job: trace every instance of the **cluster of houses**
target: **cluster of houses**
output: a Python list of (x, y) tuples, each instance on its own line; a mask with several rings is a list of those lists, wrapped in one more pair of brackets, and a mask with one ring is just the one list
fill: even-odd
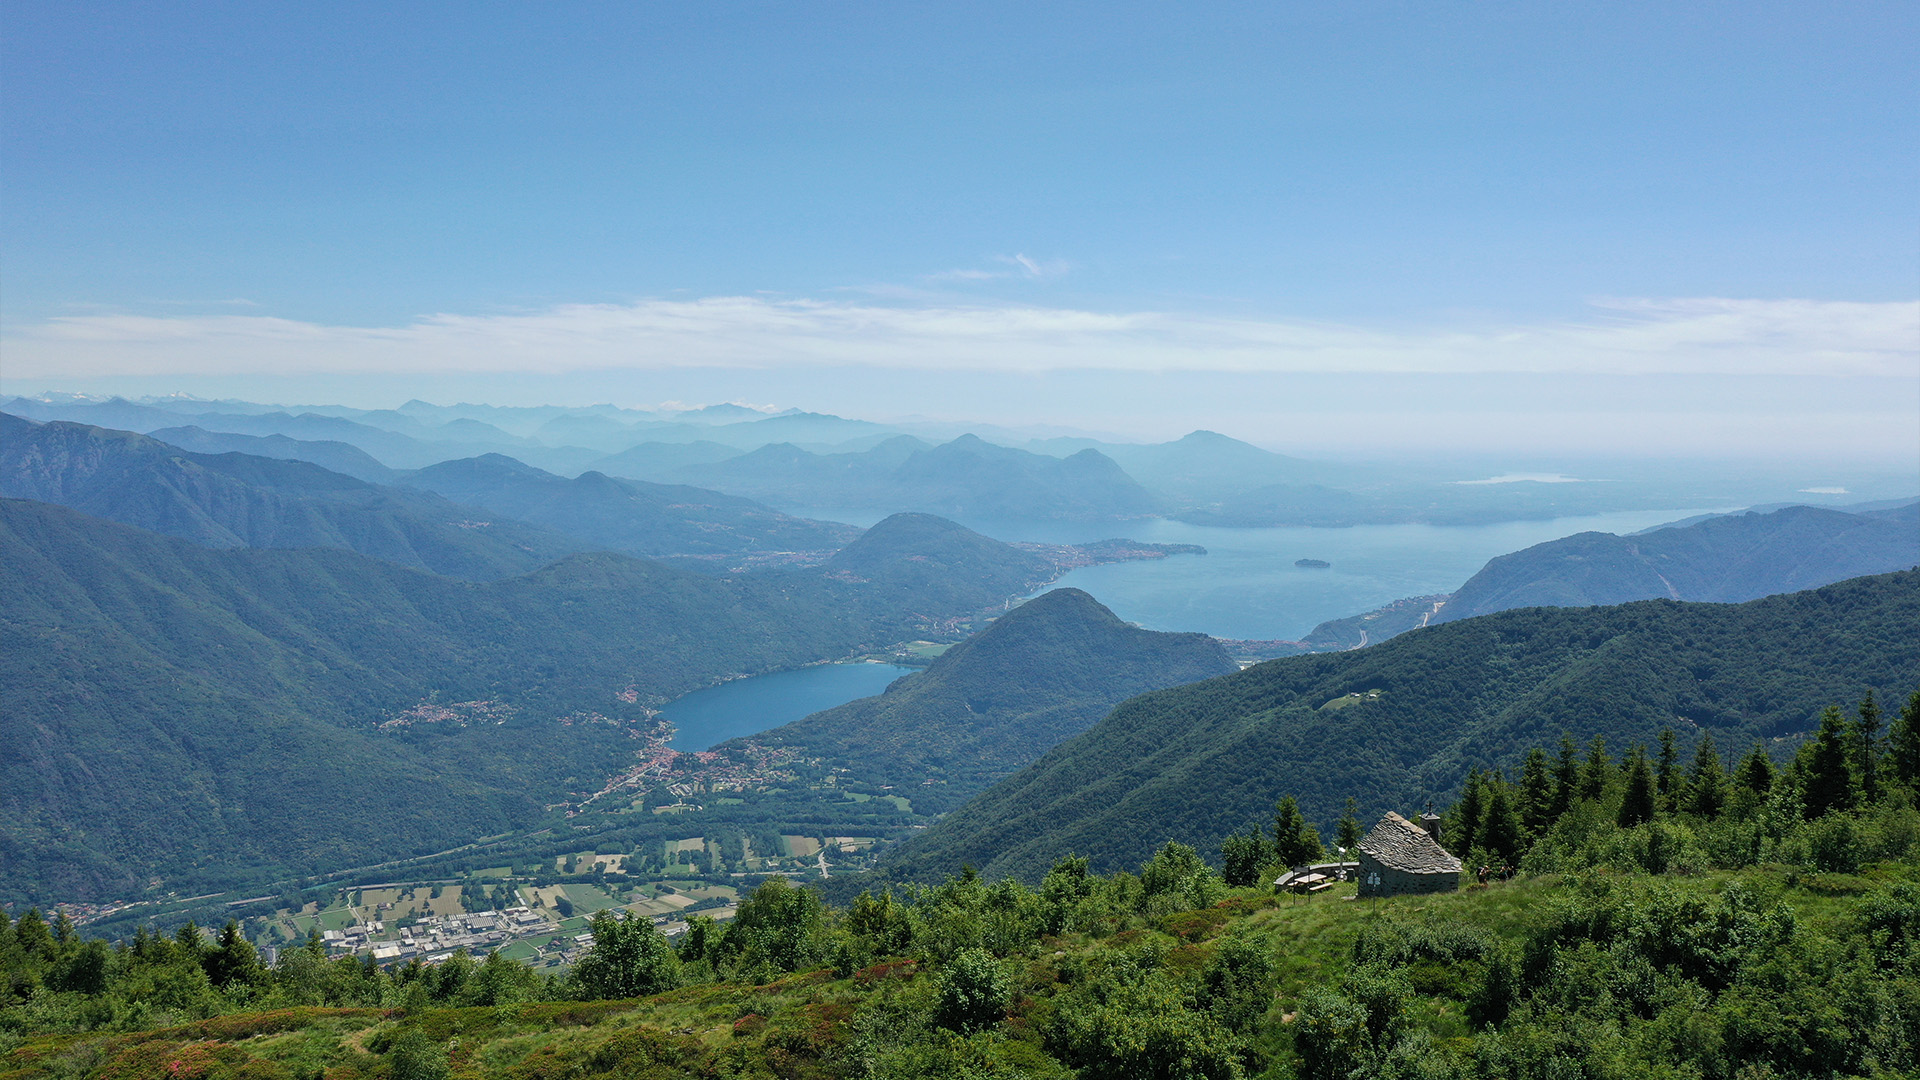
[(547, 917), (527, 907), (513, 907), (502, 910), (425, 917), (409, 926), (389, 932), (384, 922), (377, 920), (323, 933), (322, 939), (332, 956), (369, 953), (375, 961), (382, 964), (419, 957), (430, 964), (444, 959), (460, 948), (476, 955), (499, 947), (516, 938), (548, 932), (552, 926)]

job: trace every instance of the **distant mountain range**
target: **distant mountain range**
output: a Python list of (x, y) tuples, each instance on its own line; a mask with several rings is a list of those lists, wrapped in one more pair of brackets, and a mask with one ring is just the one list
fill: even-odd
[(900, 679), (882, 695), (861, 699), (737, 742), (792, 749), (872, 785), (895, 787), (912, 797), (917, 812), (934, 815), (949, 810), (1096, 722), (1114, 705), (1141, 692), (1200, 680), (1238, 670), (1218, 643), (1204, 635), (1160, 633), (1129, 626), (1083, 591), (1068, 588), (1049, 591), (1020, 606), (940, 656), (926, 671)]
[(1492, 559), (1455, 593), (1404, 599), (1367, 613), (1321, 623), (1296, 646), (1300, 651), (1328, 651), (1376, 644), (1412, 629), (1522, 607), (1610, 604), (1650, 598), (1737, 602), (1920, 565), (1920, 501), (1896, 500), (1835, 510), (1795, 505), (1727, 514), (1702, 515), (1624, 536), (1594, 532), (1580, 533)]
[(1111, 459), (1093, 449), (1082, 450), (1064, 459), (991, 444), (970, 434), (935, 447), (910, 436), (897, 436), (858, 453), (814, 454), (790, 444), (769, 445), (740, 456), (714, 462), (681, 466), (670, 473), (674, 478), (791, 507), (912, 510), (970, 519), (1029, 520), (1113, 520), (1146, 517), (1159, 509), (1161, 501), (1131, 478)]
[(500, 455), (443, 462), (409, 474), (400, 480), (401, 486), (428, 490), (451, 500), (554, 529), (604, 549), (651, 557), (728, 554), (750, 551), (830, 551), (848, 544), (861, 530), (850, 526), (791, 517), (748, 499), (693, 487), (617, 479), (592, 470), (570, 480)]
[(1363, 817), (1447, 801), (1471, 767), (1512, 767), (1529, 747), (1553, 744), (1565, 731), (1581, 742), (1600, 734), (1616, 754), (1674, 727), (1687, 745), (1710, 730), (1723, 751), (1734, 753), (1756, 738), (1791, 739), (1811, 730), (1823, 705), (1856, 701), (1870, 688), (1890, 702), (1912, 693), (1920, 666), (1920, 572), (1907, 570), (1734, 605), (1657, 600), (1602, 607), (1508, 611), (1435, 627), (1364, 650), (1275, 660), (1233, 675), (1141, 695), (883, 858), (882, 871), (896, 878), (937, 879), (971, 864), (988, 878), (1009, 874), (1036, 881), (1058, 857), (1078, 852), (1109, 871), (1136, 867), (1169, 838), (1212, 851), (1223, 837), (1250, 822), (1268, 820), (1279, 795), (1296, 795), (1310, 819), (1329, 825), (1348, 796), (1359, 798)]
[(471, 580), (488, 580), (525, 573), (590, 545), (520, 521), (490, 521), (485, 514), (430, 493), (379, 486), (305, 462), (235, 453), (198, 454), (134, 433), (58, 421), (39, 424), (0, 412), (0, 495), (60, 504), (101, 517), (217, 548), (343, 548), (406, 566)]
[(1438, 623), (1527, 606), (1580, 606), (1656, 598), (1733, 602), (1820, 586), (1848, 578), (1920, 566), (1920, 504), (1858, 513), (1796, 505), (1768, 513), (1719, 516), (1630, 536), (1585, 532), (1497, 557), (1453, 594), (1433, 621)]
[[(1464, 480), (1448, 468), (1428, 462), (1404, 462), (1390, 468), (1284, 456), (1214, 432), (1198, 431), (1168, 443), (1131, 444), (1078, 436), (1034, 437), (985, 425), (922, 421), (884, 424), (818, 413), (767, 413), (730, 404), (675, 412), (596, 407), (437, 405), (412, 400), (394, 410), (321, 405), (288, 407), (174, 398), (91, 400), (67, 394), (0, 403), (0, 409), (35, 420), (62, 420), (151, 434), (163, 432), (199, 452), (235, 451), (310, 461), (373, 483), (391, 480), (340, 447), (352, 447), (389, 471), (417, 470), (452, 460), (499, 454), (566, 479), (592, 470), (617, 478), (716, 490), (788, 510), (828, 508), (854, 513), (920, 511), (973, 520), (1122, 521), (1153, 515), (1224, 527), (1323, 526), (1405, 523), (1464, 525), (1657, 508), (1687, 509), (1781, 499), (1801, 488), (1799, 483), (1687, 479), (1645, 468), (1605, 481), (1570, 480), (1546, 474)], [(264, 443), (235, 443), (219, 437), (262, 439)]]

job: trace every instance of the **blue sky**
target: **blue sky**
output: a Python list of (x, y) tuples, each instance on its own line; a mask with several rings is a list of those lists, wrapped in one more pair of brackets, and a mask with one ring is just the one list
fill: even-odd
[[(1215, 6), (1030, 4), (41, 4), (11, 4), (1, 52), (0, 388), (203, 392), (372, 404), (534, 393), (643, 406), (669, 398), (745, 400), (867, 414), (970, 410), (981, 419), (1055, 422), (1157, 435), (1208, 416), (1310, 415), (1407, 373), (1480, 387), (1479, 411), (1524, 413), (1566, 398), (1550, 377), (1643, 381), (1645, 402), (1701, 412), (1702, 430), (1748, 431), (1758, 417), (1878, 411), (1880, 434), (1848, 433), (1845, 451), (1899, 459), (1920, 444), (1920, 10), (1909, 4), (1384, 4)], [(1182, 412), (1154, 425), (1156, 387), (1184, 373)], [(1024, 392), (995, 395), (977, 373), (1013, 378)], [(1430, 416), (1422, 440), (1465, 429)]]

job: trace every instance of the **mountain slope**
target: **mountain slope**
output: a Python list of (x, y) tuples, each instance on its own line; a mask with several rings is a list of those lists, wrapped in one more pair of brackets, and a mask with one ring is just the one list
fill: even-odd
[(500, 455), (445, 462), (418, 471), (403, 479), (402, 485), (431, 491), (443, 497), (553, 529), (604, 548), (649, 557), (730, 553), (760, 550), (815, 551), (839, 548), (859, 534), (852, 526), (794, 518), (747, 499), (696, 488), (618, 479), (593, 471), (569, 480)]
[(746, 739), (763, 746), (794, 748), (871, 783), (909, 789), (920, 813), (942, 813), (1094, 723), (1115, 704), (1138, 693), (1213, 677), (1236, 670), (1221, 645), (1204, 635), (1160, 633), (1131, 627), (1080, 589), (1056, 589), (1012, 610), (985, 630), (951, 648), (923, 672), (900, 679), (882, 695), (861, 699)]
[(821, 506), (926, 512), (950, 517), (1045, 520), (1111, 520), (1144, 517), (1154, 512), (1159, 501), (1107, 456), (1089, 448), (1064, 459), (991, 444), (969, 434), (935, 447), (908, 436), (896, 436), (858, 453), (815, 454), (788, 444), (773, 444), (728, 460), (682, 468), (675, 478), (783, 506)]
[(1891, 701), (1911, 692), (1920, 663), (1920, 572), (1906, 571), (1733, 605), (1649, 601), (1610, 607), (1511, 611), (1422, 630), (1365, 650), (1278, 660), (1207, 682), (1146, 694), (1123, 703), (1099, 724), (983, 794), (883, 861), (890, 874), (937, 878), (969, 862), (991, 877), (1008, 873), (1035, 880), (1058, 856), (1077, 851), (1105, 868), (1134, 867), (1169, 837), (1210, 850), (1229, 832), (1270, 815), (1279, 794), (1296, 794), (1310, 819), (1330, 823), (1348, 795), (1361, 799), (1362, 817), (1451, 795), (1470, 767), (1507, 766), (1532, 746), (1602, 734), (1616, 753), (1672, 725), (1688, 741), (1708, 730), (1725, 751), (1758, 737), (1784, 738), (1808, 731), (1822, 705), (1855, 700), (1870, 687)]
[(41, 424), (0, 413), (0, 495), (58, 503), (98, 516), (214, 547), (345, 548), (407, 566), (471, 580), (490, 580), (527, 571), (590, 545), (516, 521), (477, 521), (482, 515), (429, 493), (381, 487), (304, 462), (233, 453), (195, 454), (138, 434), (57, 421)]
[(149, 437), (195, 453), (208, 454), (241, 453), (258, 457), (303, 461), (371, 483), (390, 484), (396, 478), (393, 471), (359, 448), (345, 442), (300, 440), (281, 435), (257, 436), (209, 431), (190, 425), (185, 427), (162, 428), (148, 433)]
[(710, 577), (612, 554), (578, 555), (526, 576), (481, 585), (454, 581), (341, 550), (213, 550), (42, 503), (7, 499), (0, 507), (0, 788), (0, 892), (36, 887), (74, 899), (135, 890), (153, 875), (178, 883), (295, 874), (447, 846), (531, 821), (568, 791), (590, 790), (637, 748), (627, 729), (664, 701), (731, 673), (777, 670), (868, 648), (894, 631), (858, 614), (832, 581)]
[(1324, 490), (1333, 485), (1379, 484), (1382, 477), (1364, 468), (1285, 457), (1215, 432), (1198, 430), (1172, 442), (1139, 445), (1111, 444), (1098, 447), (1147, 488), (1184, 501), (1206, 502), (1276, 485)]
[(1627, 537), (1593, 531), (1545, 543), (1494, 559), (1459, 589), (1434, 620), (1442, 623), (1518, 607), (1608, 604), (1661, 597), (1686, 600), (1737, 602), (1770, 594), (1812, 588), (1853, 577), (1920, 565), (1920, 509), (1910, 506), (1897, 511), (1863, 515), (1796, 505), (1767, 514), (1729, 515)]
[(869, 606), (907, 611), (923, 605), (954, 612), (972, 612), (1011, 601), (1034, 590), (1057, 576), (1058, 570), (1048, 559), (991, 539), (951, 521), (929, 514), (901, 513), (882, 520), (830, 558), (823, 569), (828, 576), (851, 587), (851, 593)]

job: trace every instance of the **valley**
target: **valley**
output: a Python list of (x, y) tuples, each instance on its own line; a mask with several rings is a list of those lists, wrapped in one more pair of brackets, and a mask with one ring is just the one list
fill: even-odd
[[(1314, 1025), (1332, 959), (1300, 945), (1308, 931), (1370, 941), (1332, 897), (1286, 902), (1261, 884), (1358, 820), (1435, 804), (1454, 848), (1533, 867), (1504, 897), (1544, 896), (1597, 865), (1639, 875), (1671, 861), (1779, 890), (1756, 856), (1835, 867), (1820, 815), (1735, 792), (1739, 825), (1712, 823), (1723, 796), (1668, 797), (1678, 851), (1572, 839), (1597, 814), (1626, 815), (1649, 744), (1692, 753), (1708, 786), (1717, 745), (1781, 767), (1783, 791), (1809, 788), (1836, 699), (1899, 701), (1920, 669), (1920, 537), (1912, 501), (1713, 514), (1708, 500), (1555, 518), (1510, 501), (1499, 514), (1247, 527), (1191, 510), (1191, 500), (1227, 497), (1205, 460), (1240, 460), (1250, 481), (1282, 466), (1205, 437), (1133, 452), (1068, 446), (1060, 468), (971, 436), (939, 445), (890, 435), (862, 450), (622, 452), (676, 476), (719, 477), (741, 457), (815, 485), (743, 495), (584, 470), (570, 477), (493, 451), (424, 464), (283, 432), (349, 434), (391, 456), (407, 445), (315, 419), (159, 429), (202, 449), (77, 423), (0, 420), (0, 702), (11, 747), (0, 806), (0, 958), (46, 1002), (74, 1000), (76, 944), (49, 946), (53, 968), (10, 951), (53, 908), (68, 939), (133, 941), (111, 972), (191, 962), (225, 1000), (161, 995), (162, 1009), (235, 1017), (266, 1001), (349, 1009), (402, 1002), (409, 1018), (448, 1006), (679, 993), (727, 995), (742, 980), (776, 988), (801, 975), (876, 1023), (875, 987), (925, 969), (947, 988), (972, 964), (1059, 965), (1028, 993), (1071, 1012), (1091, 1006), (1070, 987), (1107, 964), (1112, 941), (1159, 941), (1133, 961), (1160, 988), (1224, 981), (1253, 938), (1292, 941), (1294, 975), (1231, 1007), (1253, 1019), (1280, 1002)], [(1231, 1020), (1191, 988), (1139, 1014), (1109, 1010), (1096, 1025), (1168, 1016), (1209, 1041), (1221, 1070), (1316, 1057), (1314, 1029)], [(672, 1015), (686, 1062), (722, 1043), (779, 1059), (808, 1008), (776, 991), (763, 1012), (722, 1022), (655, 997), (644, 1024)], [(1024, 1012), (1035, 1039), (1023, 1060), (1097, 1064), (1125, 1051)], [(739, 439), (735, 426), (864, 434), (835, 417), (717, 418), (679, 431)], [(1857, 841), (1897, 877), (1913, 864), (1899, 828), (1858, 812)], [(1562, 818), (1546, 815), (1542, 748), (1564, 734), (1589, 742), (1587, 767), (1561, 749)], [(800, 508), (797, 497), (847, 499), (840, 466), (864, 472), (869, 508), (838, 522)], [(1490, 896), (1427, 902), (1463, 926), (1518, 917)], [(1062, 501), (1053, 485), (1119, 475), (1121, 460), (1155, 481)], [(1491, 825), (1487, 792), (1524, 804), (1531, 853)], [(1489, 1001), (1489, 946), (1474, 946), (1467, 1008)], [(335, 971), (331, 990), (294, 991), (294, 971)], [(563, 453), (515, 435), (519, 451), (563, 470)], [(550, 428), (617, 440), (617, 431), (583, 421)], [(44, 1061), (44, 1045), (21, 1036), (13, 1060)], [(1006, 518), (1021, 502), (1053, 501), (1049, 515)], [(856, 1041), (838, 1018), (812, 1029)], [(461, 439), (500, 438), (454, 420)], [(980, 1032), (1025, 1007), (1003, 1004)]]

